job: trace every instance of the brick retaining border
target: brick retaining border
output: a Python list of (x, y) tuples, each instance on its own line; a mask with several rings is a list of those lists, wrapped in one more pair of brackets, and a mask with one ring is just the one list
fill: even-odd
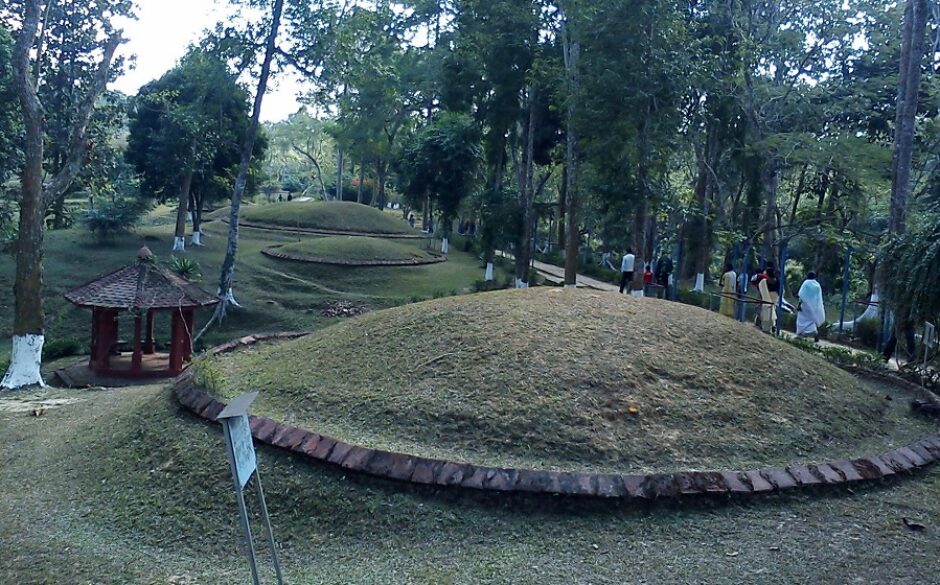
[[(394, 233), (371, 233), (348, 231), (307, 228), (287, 226), (282, 226), (274, 224), (266, 224), (240, 220), (238, 226), (264, 230), (326, 236), (341, 235), (363, 237), (373, 237), (385, 239), (427, 239), (428, 235), (420, 234)], [(229, 219), (218, 219), (223, 223), (228, 224)]]
[[(940, 433), (911, 444), (872, 457), (742, 471), (691, 471), (651, 474), (611, 474), (577, 473), (489, 467), (428, 458), (355, 446), (321, 434), (280, 423), (268, 417), (250, 415), (250, 430), (257, 441), (285, 449), (350, 470), (391, 479), (426, 485), (449, 486), (504, 492), (523, 492), (626, 499), (650, 499), (697, 495), (768, 493), (811, 486), (838, 485), (877, 480), (926, 467), (940, 460)], [(189, 368), (174, 380), (174, 395), (181, 404), (200, 417), (213, 422), (225, 406), (195, 384), (193, 368)], [(208, 355), (215, 355), (266, 340), (297, 338), (307, 333), (274, 333), (248, 336), (209, 350)]]
[(364, 261), (332, 259), (313, 256), (306, 256), (287, 253), (278, 251), (279, 245), (270, 248), (262, 249), (261, 253), (267, 256), (278, 259), (300, 262), (355, 267), (400, 267), (430, 265), (447, 261), (447, 255), (431, 252), (433, 258), (416, 258), (409, 260), (378, 260)]

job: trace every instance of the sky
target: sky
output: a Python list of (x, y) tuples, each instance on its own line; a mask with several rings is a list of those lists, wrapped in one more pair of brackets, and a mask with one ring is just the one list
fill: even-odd
[[(225, 15), (224, 7), (225, 3), (218, 0), (137, 0), (138, 10), (138, 19), (124, 24), (124, 36), (128, 41), (121, 47), (121, 54), (127, 56), (136, 55), (136, 67), (128, 70), (110, 87), (134, 96), (142, 85), (159, 77), (174, 66), (185, 53), (188, 46), (198, 41), (205, 29), (210, 28)], [(281, 121), (300, 107), (295, 96), (304, 89), (301, 82), (296, 76), (282, 75), (273, 79), (262, 105), (262, 119), (266, 121)]]

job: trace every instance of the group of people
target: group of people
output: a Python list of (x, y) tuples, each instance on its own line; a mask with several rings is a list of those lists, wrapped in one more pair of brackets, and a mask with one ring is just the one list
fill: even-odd
[[(659, 291), (666, 291), (669, 284), (670, 276), (673, 270), (673, 264), (670, 257), (663, 255), (656, 264), (655, 274), (650, 263), (644, 263), (643, 282), (645, 288), (653, 284), (657, 285), (657, 297)], [(632, 282), (635, 274), (636, 266), (636, 257), (631, 248), (628, 248), (626, 254), (622, 257), (621, 268), (621, 272), (620, 293), (623, 294), (628, 284)]]
[[(811, 271), (807, 275), (798, 292), (798, 298), (796, 332), (798, 336), (812, 336), (815, 342), (819, 340), (818, 328), (824, 324), (826, 318), (821, 285), (818, 282), (816, 273)], [(778, 319), (777, 310), (780, 304), (780, 279), (773, 263), (768, 262), (763, 271), (752, 276), (749, 283), (758, 289), (760, 300), (760, 307), (755, 324), (765, 332), (775, 332)], [(720, 313), (731, 318), (735, 317), (739, 287), (738, 276), (729, 262), (720, 280), (720, 285), (722, 291)]]

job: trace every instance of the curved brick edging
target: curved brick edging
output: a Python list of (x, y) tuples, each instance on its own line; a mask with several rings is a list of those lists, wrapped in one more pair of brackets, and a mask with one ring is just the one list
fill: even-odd
[(409, 260), (378, 260), (364, 261), (331, 259), (313, 256), (304, 256), (276, 251), (279, 246), (275, 246), (270, 248), (262, 249), (260, 253), (273, 258), (299, 262), (355, 267), (400, 267), (430, 265), (447, 261), (447, 256), (436, 252), (430, 252), (433, 258), (416, 258)]
[[(428, 235), (422, 234), (392, 233), (371, 233), (350, 231), (332, 230), (286, 226), (281, 226), (274, 224), (266, 224), (240, 220), (239, 226), (262, 230), (286, 232), (328, 236), (342, 235), (360, 237), (371, 237), (387, 239), (427, 239)], [(229, 219), (219, 219), (218, 221), (228, 224)]]
[[(742, 471), (696, 471), (650, 474), (611, 474), (577, 473), (489, 467), (428, 458), (355, 446), (330, 437), (281, 423), (267, 417), (250, 415), (251, 432), (256, 440), (351, 470), (381, 477), (427, 485), (450, 486), (504, 492), (524, 492), (629, 499), (649, 499), (708, 494), (758, 494), (810, 486), (837, 485), (882, 479), (928, 466), (940, 460), (940, 433), (916, 442), (875, 456), (815, 464), (797, 465)], [(214, 422), (225, 405), (195, 385), (194, 372), (190, 367), (174, 381), (174, 395), (181, 404), (202, 418)], [(286, 339), (302, 336), (306, 333), (280, 333), (249, 336), (212, 349), (207, 354), (214, 355), (268, 339)]]

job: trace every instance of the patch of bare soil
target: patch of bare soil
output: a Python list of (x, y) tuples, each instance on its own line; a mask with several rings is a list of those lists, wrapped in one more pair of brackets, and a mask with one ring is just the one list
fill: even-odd
[(322, 316), (327, 317), (350, 318), (369, 312), (369, 307), (365, 305), (348, 301), (336, 301), (325, 306), (320, 312)]

